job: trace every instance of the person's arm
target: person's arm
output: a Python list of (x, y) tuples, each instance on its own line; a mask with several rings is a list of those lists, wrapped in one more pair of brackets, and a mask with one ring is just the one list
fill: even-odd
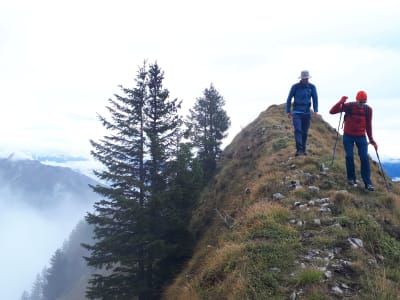
[(315, 85), (312, 85), (312, 92), (311, 96), (313, 101), (313, 111), (316, 113), (318, 113), (318, 96), (317, 91)]
[(294, 96), (295, 92), (295, 85), (293, 85), (290, 90), (289, 94), (287, 98), (286, 105), (286, 112), (290, 118), (291, 112), (291, 103), (292, 99), (295, 95)]
[(335, 114), (344, 111), (345, 104), (344, 104), (348, 98), (347, 96), (342, 96), (340, 100), (331, 108), (329, 112), (331, 114)]
[(376, 142), (374, 141), (372, 133), (372, 108), (370, 107), (369, 106), (368, 113), (367, 117), (368, 119), (366, 123), (366, 131), (370, 144), (372, 144), (377, 151), (378, 146)]

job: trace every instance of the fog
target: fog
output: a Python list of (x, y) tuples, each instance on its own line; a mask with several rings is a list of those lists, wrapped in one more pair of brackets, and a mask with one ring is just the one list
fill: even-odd
[(57, 204), (53, 205), (51, 209), (37, 209), (28, 204), (29, 199), (21, 199), (12, 195), (8, 192), (3, 190), (0, 193), (0, 259), (0, 299), (14, 300), (18, 300), (21, 296), (24, 290), (30, 291), (37, 274), (41, 272), (45, 266), (49, 266), (50, 258), (58, 248), (61, 248), (64, 241), (68, 239), (69, 235), (76, 225), (84, 216), (87, 211), (91, 210), (91, 204), (86, 201), (82, 201), (82, 204), (76, 201), (71, 201), (71, 195), (64, 195), (61, 199), (57, 199)]

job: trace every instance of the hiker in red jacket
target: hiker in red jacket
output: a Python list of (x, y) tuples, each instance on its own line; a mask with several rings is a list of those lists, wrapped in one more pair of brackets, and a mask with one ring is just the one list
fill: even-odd
[(345, 114), (344, 118), (343, 141), (344, 148), (346, 155), (346, 161), (347, 179), (349, 185), (356, 186), (356, 179), (354, 159), (354, 143), (358, 149), (358, 153), (361, 165), (361, 176), (366, 189), (370, 191), (375, 191), (370, 178), (370, 166), (368, 152), (368, 142), (366, 136), (368, 136), (369, 143), (373, 145), (376, 151), (378, 147), (372, 136), (372, 108), (366, 104), (367, 99), (367, 95), (365, 91), (359, 91), (356, 96), (356, 102), (351, 102), (345, 103), (348, 97), (344, 95), (330, 110), (330, 114), (334, 114), (344, 112)]

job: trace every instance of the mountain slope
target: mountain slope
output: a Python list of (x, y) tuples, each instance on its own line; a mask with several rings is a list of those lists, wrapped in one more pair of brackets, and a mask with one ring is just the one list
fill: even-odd
[[(392, 192), (388, 193), (377, 163), (371, 162), (372, 179), (377, 192), (367, 192), (361, 187), (349, 189), (346, 185), (346, 176), (343, 147), (339, 138), (335, 159), (331, 166), (332, 154), (337, 135), (335, 129), (319, 118), (314, 118), (310, 128), (308, 144), (308, 156), (294, 157), (294, 142), (291, 121), (284, 112), (284, 105), (274, 105), (261, 113), (257, 119), (242, 130), (225, 150), (214, 179), (203, 194), (198, 207), (194, 213), (192, 225), (200, 238), (193, 256), (182, 273), (165, 291), (164, 299), (340, 299), (347, 297), (353, 299), (399, 299), (400, 291), (400, 208), (399, 185), (390, 182)], [(358, 157), (355, 157), (357, 171), (359, 167)]]
[(86, 176), (76, 172), (68, 168), (51, 166), (45, 165), (35, 160), (15, 160), (11, 158), (0, 159), (0, 194), (6, 193), (22, 201), (27, 200), (25, 203), (37, 209), (50, 208), (57, 205), (57, 200), (62, 198), (72, 202), (82, 201), (82, 199), (86, 199), (88, 204), (98, 197), (87, 184), (97, 184), (94, 180)]

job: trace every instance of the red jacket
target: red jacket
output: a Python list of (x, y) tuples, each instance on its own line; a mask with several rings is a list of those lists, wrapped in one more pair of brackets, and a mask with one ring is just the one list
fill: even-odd
[[(372, 128), (371, 124), (372, 122), (372, 108), (368, 106), (367, 115), (366, 117), (365, 109), (364, 105), (359, 106), (357, 102), (353, 102), (353, 104), (348, 103), (344, 103), (340, 101), (334, 105), (329, 112), (333, 115), (342, 111), (346, 113), (345, 117), (344, 128), (343, 130), (345, 134), (356, 136), (364, 136), (366, 133), (370, 142), (373, 143)], [(352, 110), (350, 113), (350, 108)]]

